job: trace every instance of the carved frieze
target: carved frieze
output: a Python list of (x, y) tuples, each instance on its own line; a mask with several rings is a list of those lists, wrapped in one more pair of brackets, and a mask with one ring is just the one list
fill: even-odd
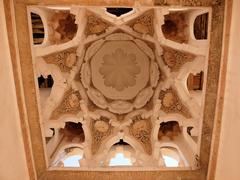
[(54, 64), (58, 66), (62, 72), (70, 72), (70, 71), (74, 65), (75, 66), (77, 61), (76, 48), (73, 48), (65, 50), (64, 51), (48, 55), (44, 57), (43, 57), (46, 63), (50, 64)]
[(163, 60), (166, 65), (172, 70), (170, 71), (178, 71), (185, 63), (193, 61), (196, 56), (190, 53), (184, 52), (167, 47), (162, 47), (163, 51)]
[(210, 6), (214, 4), (214, 1), (219, 1), (217, 0), (154, 0), (154, 4), (157, 5), (175, 5), (182, 6), (180, 5), (187, 6)]
[(61, 115), (66, 114), (77, 114), (81, 109), (80, 104), (81, 96), (79, 92), (80, 91), (78, 91), (71, 89), (65, 93), (62, 101), (59, 105), (53, 112), (51, 118), (52, 119), (58, 119)]
[(159, 99), (161, 100), (161, 105), (162, 103), (161, 110), (162, 110), (166, 113), (179, 113), (183, 115), (183, 116), (187, 118), (191, 118), (191, 115), (187, 107), (182, 103), (177, 94), (172, 88), (169, 89), (160, 91)]
[(132, 121), (133, 121), (130, 127), (129, 128), (129, 132), (142, 146), (146, 152), (147, 153), (150, 155), (152, 154), (151, 134), (151, 121), (150, 119), (146, 119), (140, 118), (142, 117), (138, 115), (134, 117), (133, 116)]

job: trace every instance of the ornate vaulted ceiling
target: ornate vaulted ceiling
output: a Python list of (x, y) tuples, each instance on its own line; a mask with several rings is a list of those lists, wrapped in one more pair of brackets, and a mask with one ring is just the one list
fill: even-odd
[[(80, 167), (111, 169), (109, 162), (115, 151), (120, 152), (133, 159), (133, 165), (124, 168), (156, 169), (167, 168), (164, 159), (164, 153), (168, 152), (171, 157), (171, 148), (173, 148), (179, 162), (178, 169), (199, 169), (200, 138), (202, 130), (203, 112), (206, 83), (205, 84), (209, 44), (209, 18), (211, 14), (209, 8), (174, 8), (160, 7), (154, 8), (136, 7), (120, 16), (109, 13), (106, 8), (96, 7), (82, 7), (74, 6), (70, 8), (58, 7), (30, 6), (29, 13), (30, 32), (37, 34), (44, 33), (44, 38), (35, 35), (32, 40), (33, 44), (32, 48), (33, 60), (35, 67), (35, 74), (38, 79), (39, 94), (39, 105), (41, 113), (41, 128), (45, 141), (46, 158), (50, 167), (62, 167), (65, 156), (70, 156), (71, 148), (77, 148), (81, 149)], [(160, 151), (165, 148), (169, 150)]]

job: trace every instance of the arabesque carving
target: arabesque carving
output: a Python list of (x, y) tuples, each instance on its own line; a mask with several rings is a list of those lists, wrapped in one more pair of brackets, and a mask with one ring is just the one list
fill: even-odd
[(113, 127), (109, 124), (109, 119), (105, 117), (101, 116), (98, 120), (92, 120), (91, 126), (92, 136), (92, 153), (95, 154), (96, 154), (99, 148), (102, 143), (112, 132)]
[(191, 118), (191, 115), (187, 107), (183, 105), (176, 92), (171, 88), (164, 91), (163, 89), (160, 93), (159, 98), (160, 99), (162, 104), (161, 109), (162, 110), (166, 113), (179, 113), (183, 115), (183, 116), (187, 118)]
[(163, 51), (163, 58), (164, 62), (171, 70), (172, 71), (178, 71), (184, 64), (188, 62), (192, 62), (196, 56), (190, 53), (184, 52), (167, 47), (162, 47)]
[(87, 22), (86, 29), (85, 31), (86, 35), (90, 35), (94, 34), (98, 35), (104, 33), (106, 30), (110, 25), (109, 23), (98, 17), (92, 13), (88, 12), (87, 18)]
[(144, 119), (139, 115), (138, 115), (132, 118), (132, 120), (133, 122), (129, 128), (129, 131), (132, 136), (141, 144), (146, 152), (147, 153), (150, 155), (152, 154), (151, 134), (151, 120), (149, 119)]
[(153, 35), (154, 33), (153, 23), (154, 17), (154, 12), (153, 10), (149, 10), (142, 15), (136, 19), (132, 22), (131, 21), (130, 25), (133, 29), (135, 31), (142, 34), (146, 34)]
[(66, 114), (77, 114), (81, 109), (80, 104), (81, 96), (79, 92), (80, 91), (78, 91), (71, 89), (64, 94), (63, 100), (58, 107), (54, 110), (52, 114), (51, 119), (58, 119), (61, 115)]
[[(170, 22), (169, 40), (172, 34), (180, 42), (187, 42), (183, 32), (186, 28), (185, 20), (181, 14), (177, 17), (172, 15), (174, 7), (157, 7), (146, 11), (150, 7), (134, 7), (132, 12), (119, 18), (105, 14), (105, 9), (92, 8), (90, 13), (90, 7), (75, 7), (70, 9), (76, 16), (77, 21), (83, 25), (73, 41), (61, 45), (38, 47), (34, 50), (39, 58), (36, 62), (38, 70), (38, 76), (47, 74), (51, 74), (56, 79), (52, 89), (40, 89), (42, 101), (50, 92), (50, 98), (47, 97), (46, 110), (43, 117), (49, 117), (44, 125), (46, 130), (45, 137), (51, 137), (55, 141), (56, 136), (52, 136), (51, 128), (58, 129), (62, 127), (62, 123), (67, 121), (82, 122), (86, 134), (86, 141), (82, 140), (84, 133), (80, 130), (69, 127), (60, 130), (60, 135), (64, 134), (66, 142), (77, 142), (76, 136), (79, 138), (79, 142), (84, 154), (81, 165), (90, 167), (105, 166), (104, 158), (106, 153), (104, 143), (111, 144), (114, 138), (133, 139), (131, 143), (138, 157), (132, 166), (139, 165), (146, 167), (159, 167), (161, 157), (157, 155), (162, 142), (170, 142), (176, 140), (182, 140), (179, 142), (187, 144), (189, 139), (182, 135), (174, 138), (190, 125), (199, 131), (198, 122), (200, 115), (197, 111), (200, 105), (195, 102), (196, 98), (191, 94), (185, 91), (184, 86), (189, 69), (197, 71), (196, 66), (203, 67), (205, 62), (205, 46), (198, 45), (196, 41), (196, 46), (180, 44), (167, 40), (161, 35), (161, 28), (166, 12), (171, 12), (164, 20), (175, 23), (177, 30), (172, 32)], [(159, 123), (169, 121), (169, 119), (178, 121), (181, 125), (177, 123), (164, 124), (158, 129)], [(71, 84), (75, 89), (69, 89), (63, 94), (64, 89)], [(198, 153), (189, 151), (188, 156)], [(194, 146), (199, 142), (189, 142)], [(58, 52), (58, 47), (65, 50)], [(47, 122), (50, 120), (60, 120), (53, 122)], [(60, 71), (52, 65), (59, 67)], [(197, 48), (202, 52), (197, 53)], [(46, 55), (53, 51), (54, 54)], [(50, 115), (52, 108), (55, 108)], [(178, 28), (183, 29), (178, 32)], [(155, 35), (154, 28), (157, 30)]]
[[(154, 89), (157, 85), (160, 78), (160, 69), (156, 63), (154, 51), (149, 44), (128, 34), (122, 32), (118, 32), (109, 35), (103, 38), (93, 42), (87, 46), (86, 52), (83, 63), (81, 67), (80, 74), (81, 81), (91, 102), (97, 106), (96, 108), (105, 109), (119, 115), (129, 113), (135, 108), (143, 108), (150, 100), (154, 93)], [(111, 93), (113, 89), (115, 93)]]
[(74, 65), (75, 66), (77, 61), (76, 48), (70, 48), (72, 49), (65, 50), (61, 52), (56, 53), (45, 56), (44, 59), (48, 64), (54, 64), (58, 66), (62, 72), (70, 72), (70, 71)]
[(137, 63), (136, 60), (136, 55), (134, 54), (127, 54), (124, 50), (119, 48), (114, 51), (111, 55), (107, 54), (103, 57), (103, 63), (99, 70), (101, 72), (99, 73), (103, 75), (104, 80), (104, 84), (109, 87), (115, 88), (116, 90), (121, 91), (126, 88), (130, 86), (132, 86), (136, 84), (136, 75), (140, 72), (140, 68)]

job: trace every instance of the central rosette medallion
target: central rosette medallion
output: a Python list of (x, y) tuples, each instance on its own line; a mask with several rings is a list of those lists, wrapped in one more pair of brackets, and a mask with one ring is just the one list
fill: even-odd
[(103, 58), (103, 64), (101, 68), (100, 67), (100, 72), (103, 76), (104, 80), (104, 84), (109, 87), (112, 87), (119, 91), (121, 91), (125, 88), (133, 86), (136, 84), (136, 75), (140, 73), (140, 69), (136, 62), (136, 58), (135, 54), (129, 54), (125, 53), (122, 49), (115, 49), (117, 50), (110, 55), (105, 55)]
[(129, 41), (109, 41), (104, 43), (98, 51), (93, 57), (91, 62), (92, 76), (92, 81), (94, 86), (106, 97), (113, 99), (119, 99), (126, 100), (131, 99), (136, 96), (139, 92), (141, 90), (146, 86), (149, 79), (149, 62), (148, 58), (133, 42)]

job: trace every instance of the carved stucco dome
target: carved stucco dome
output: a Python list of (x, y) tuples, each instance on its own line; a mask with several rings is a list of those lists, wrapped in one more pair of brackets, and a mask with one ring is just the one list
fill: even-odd
[[(152, 157), (156, 154), (162, 140), (157, 139), (160, 123), (164, 121), (175, 120), (179, 124), (179, 128), (190, 126), (194, 128), (196, 134), (197, 124), (194, 120), (199, 118), (198, 107), (195, 102), (195, 97), (189, 96), (185, 86), (186, 84), (185, 80), (190, 68), (197, 72), (203, 66), (198, 66), (203, 62), (200, 55), (196, 54), (197, 50), (188, 46), (178, 46), (154, 32), (156, 27), (153, 24), (153, 17), (160, 18), (151, 11), (142, 13), (136, 18), (120, 26), (109, 23), (105, 20), (95, 15), (86, 14), (87, 25), (84, 30), (86, 37), (84, 36), (83, 41), (79, 41), (79, 36), (72, 42), (71, 46), (64, 44), (64, 50), (59, 50), (54, 53), (47, 52), (37, 63), (39, 73), (48, 74), (44, 70), (45, 66), (54, 76), (54, 85), (45, 109), (43, 109), (45, 119), (59, 121), (63, 125), (66, 120), (82, 123), (86, 141), (84, 145), (91, 152), (85, 156), (90, 159), (90, 163), (94, 160), (101, 162), (101, 158), (93, 158), (103, 156), (103, 149), (113, 144), (116, 139), (122, 139), (126, 138), (129, 142), (141, 154), (139, 162), (144, 161), (147, 165), (151, 162), (157, 163)], [(93, 164), (85, 164), (90, 167)], [(76, 22), (81, 21), (78, 17)], [(159, 22), (164, 22), (162, 18)], [(87, 161), (82, 161), (84, 165)], [(151, 164), (152, 167), (157, 164)], [(158, 30), (162, 29), (158, 26)]]
[(136, 44), (131, 41), (106, 41), (98, 51), (93, 57), (91, 61), (92, 79), (93, 85), (106, 97), (112, 99), (119, 99), (124, 100), (131, 99), (137, 95), (141, 89), (145, 87), (149, 79), (149, 61), (147, 56), (138, 48)]

